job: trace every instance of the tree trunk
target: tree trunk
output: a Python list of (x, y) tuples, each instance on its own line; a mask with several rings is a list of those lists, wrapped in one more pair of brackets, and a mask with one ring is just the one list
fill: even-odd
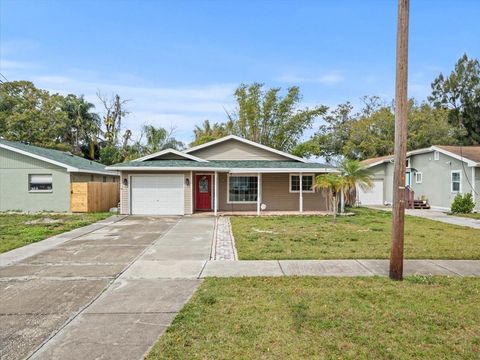
[(333, 223), (336, 224), (336, 218), (338, 205), (337, 201), (337, 197), (335, 194), (333, 197)]

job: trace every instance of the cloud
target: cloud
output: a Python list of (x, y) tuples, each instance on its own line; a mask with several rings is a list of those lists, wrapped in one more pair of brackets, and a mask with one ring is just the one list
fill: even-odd
[(0, 58), (0, 71), (13, 70), (17, 70), (32, 69), (38, 67), (36, 64), (29, 62), (19, 61), (15, 61), (2, 58)]
[(326, 73), (320, 75), (302, 76), (295, 74), (283, 74), (275, 79), (280, 82), (291, 83), (316, 83), (320, 84), (329, 85), (336, 84), (344, 81), (345, 79), (344, 75), (338, 71), (334, 71)]

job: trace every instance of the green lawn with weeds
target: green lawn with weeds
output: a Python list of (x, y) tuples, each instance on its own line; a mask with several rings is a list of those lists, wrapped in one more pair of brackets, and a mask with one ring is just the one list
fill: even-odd
[(40, 241), (52, 236), (80, 227), (85, 226), (113, 215), (109, 213), (62, 214), (51, 214), (45, 213), (43, 214), (0, 214), (0, 253), (6, 252), (16, 248)]
[[(331, 216), (291, 216), (249, 217), (239, 216), (230, 218), (239, 258), (243, 260), (276, 259), (350, 259), (354, 258), (373, 259), (385, 259), (389, 257), (391, 242), (391, 213), (362, 208), (352, 210), (357, 215), (337, 217), (337, 223), (333, 225)], [(405, 257), (412, 259), (480, 259), (480, 230), (442, 223), (418, 217), (407, 216), (405, 230)]]
[(182, 309), (173, 322), (148, 355), (147, 359), (376, 359), (479, 359), (480, 350), (480, 278), (460, 278), (415, 276), (406, 278), (404, 282), (395, 282), (385, 278), (330, 278), (308, 277), (260, 278), (212, 278), (205, 280), (190, 302)]

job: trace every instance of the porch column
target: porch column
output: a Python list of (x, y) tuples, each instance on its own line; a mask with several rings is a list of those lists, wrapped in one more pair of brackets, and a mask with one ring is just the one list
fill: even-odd
[(473, 201), (475, 205), (474, 209), (476, 209), (476, 183), (475, 185), (476, 180), (475, 173), (476, 167), (472, 167), (472, 181), (471, 179), (472, 185), (472, 195)]
[(342, 190), (340, 193), (340, 210), (341, 208), (340, 212), (343, 213), (344, 213), (345, 209), (345, 202), (344, 193)]
[(262, 193), (262, 175), (261, 173), (257, 173), (258, 180), (257, 185), (257, 216), (260, 216), (261, 211)]
[(218, 210), (218, 172), (215, 172), (214, 175), (214, 216), (217, 216)]
[(299, 175), (300, 188), (299, 191), (299, 212), (302, 213), (303, 213), (303, 175), (301, 172)]

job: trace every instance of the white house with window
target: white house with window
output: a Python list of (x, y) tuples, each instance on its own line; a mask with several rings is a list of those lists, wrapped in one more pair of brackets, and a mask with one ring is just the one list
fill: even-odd
[(128, 214), (182, 215), (203, 212), (210, 212), (216, 215), (222, 212), (240, 212), (261, 214), (262, 212), (275, 211), (313, 212), (327, 210), (327, 202), (322, 193), (313, 189), (315, 175), (338, 171), (327, 164), (317, 163), (232, 135), (182, 151), (168, 149), (125, 163), (116, 164), (106, 169), (121, 171), (121, 213)]
[[(406, 186), (410, 187), (414, 192), (415, 199), (428, 201), (432, 208), (444, 210), (449, 210), (454, 197), (458, 194), (471, 192), (476, 205), (476, 210), (480, 212), (480, 146), (433, 146), (428, 148), (415, 150), (407, 153), (406, 172)], [(374, 178), (374, 187), (366, 192), (359, 189), (359, 203), (364, 204), (391, 204), (392, 200), (393, 172), (393, 155), (364, 160), (363, 164), (369, 168)]]

